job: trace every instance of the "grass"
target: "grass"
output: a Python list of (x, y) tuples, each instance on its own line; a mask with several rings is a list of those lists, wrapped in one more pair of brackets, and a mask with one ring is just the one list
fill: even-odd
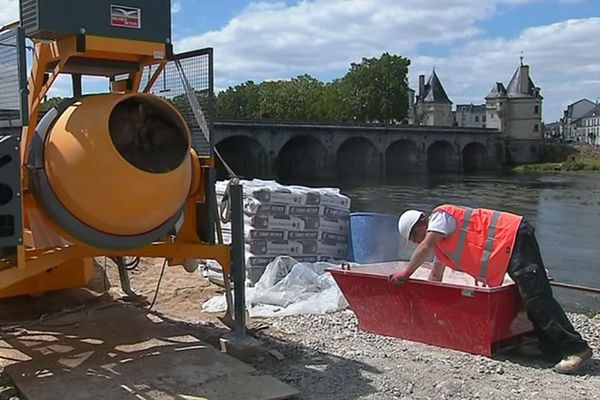
[(570, 161), (559, 163), (548, 163), (526, 164), (517, 166), (511, 169), (514, 172), (567, 172), (590, 171), (600, 171), (600, 163), (595, 162), (579, 161)]

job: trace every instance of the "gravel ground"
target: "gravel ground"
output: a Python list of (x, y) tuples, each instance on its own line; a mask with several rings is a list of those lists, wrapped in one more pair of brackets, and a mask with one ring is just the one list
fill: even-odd
[(491, 359), (392, 338), (388, 338), (357, 331), (356, 319), (351, 311), (344, 311), (333, 315), (288, 317), (270, 321), (274, 328), (270, 335), (263, 338), (271, 349), (275, 349), (286, 358), (263, 368), (276, 377), (302, 391), (302, 399), (497, 399), (600, 399), (600, 314), (593, 318), (578, 314), (571, 314), (570, 318), (581, 334), (589, 341), (595, 352), (595, 358), (584, 373), (578, 376), (567, 376), (554, 373), (551, 369), (552, 363), (541, 360), (534, 360), (513, 354)]
[[(258, 336), (270, 354), (257, 357), (252, 362), (261, 372), (268, 373), (300, 390), (304, 400), (317, 399), (353, 400), (420, 399), (600, 399), (600, 314), (592, 318), (581, 314), (569, 314), (573, 323), (594, 349), (596, 356), (585, 373), (579, 376), (567, 376), (554, 373), (550, 362), (513, 355), (490, 359), (412, 342), (359, 332), (354, 314), (347, 310), (339, 313), (320, 316), (304, 316), (252, 320), (249, 325), (259, 326), (263, 322), (270, 326)], [(202, 314), (199, 299), (205, 299), (215, 294), (206, 281), (204, 285), (190, 284), (188, 273), (171, 269), (167, 274), (155, 310), (218, 348), (219, 338), (229, 333), (215, 316)], [(87, 295), (82, 297), (70, 295), (58, 302), (52, 294), (27, 304), (38, 313), (54, 312), (67, 305), (96, 304), (98, 297)], [(160, 268), (144, 265), (133, 278), (136, 287), (145, 295), (153, 294)], [(0, 400), (22, 400), (21, 396), (0, 368)], [(0, 309), (4, 321), (15, 320), (8, 311), (18, 311), (19, 316), (37, 317), (8, 302)], [(114, 279), (115, 271), (109, 270), (109, 277)]]
[[(579, 314), (570, 314), (570, 319), (595, 350), (595, 358), (584, 373), (578, 376), (567, 376), (553, 373), (551, 362), (529, 359), (515, 354), (492, 359), (393, 338), (389, 338), (358, 331), (355, 316), (350, 310), (322, 316), (304, 316), (276, 318), (251, 322), (264, 322), (271, 327), (258, 336), (269, 353), (263, 353), (251, 361), (261, 372), (270, 374), (300, 390), (302, 399), (368, 400), (405, 399), (588, 399), (600, 399), (600, 314), (592, 318)], [(218, 340), (226, 331), (222, 326), (173, 320), (208, 342), (218, 347)], [(23, 399), (6, 376), (0, 372), (0, 400), (19, 400)]]

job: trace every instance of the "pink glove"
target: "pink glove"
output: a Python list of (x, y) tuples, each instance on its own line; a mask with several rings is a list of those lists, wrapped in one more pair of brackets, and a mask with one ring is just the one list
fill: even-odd
[(401, 285), (402, 284), (407, 280), (406, 274), (403, 270), (402, 272), (398, 272), (393, 274), (388, 277), (388, 281), (393, 284)]

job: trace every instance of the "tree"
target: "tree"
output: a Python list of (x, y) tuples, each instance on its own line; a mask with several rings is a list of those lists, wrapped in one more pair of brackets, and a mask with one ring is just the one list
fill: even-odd
[(42, 102), (40, 106), (40, 111), (45, 112), (49, 110), (59, 104), (64, 100), (67, 98), (59, 97), (52, 97), (45, 100), (47, 101)]
[(350, 112), (357, 120), (371, 122), (376, 121), (389, 123), (399, 121), (407, 116), (408, 106), (408, 68), (411, 60), (403, 57), (385, 53), (379, 58), (363, 58), (360, 64), (352, 63), (350, 70), (344, 78), (341, 84), (342, 102), (350, 107)]
[(320, 106), (320, 99), (324, 94), (325, 85), (321, 81), (309, 75), (304, 74), (292, 79), (290, 83), (292, 99), (295, 104), (290, 115), (296, 119), (313, 120), (321, 120), (323, 116), (323, 110)]
[(259, 100), (261, 112), (267, 112), (271, 118), (280, 119), (309, 120), (320, 120), (319, 100), (322, 95), (324, 84), (318, 80), (308, 75), (302, 75), (289, 80), (269, 81), (259, 84)]
[(229, 118), (260, 118), (266, 116), (275, 119), (287, 119), (311, 121), (338, 121), (354, 120), (366, 122), (399, 122), (407, 116), (408, 106), (408, 82), (407, 77), (410, 61), (406, 58), (385, 53), (379, 58), (363, 58), (361, 63), (352, 65), (349, 71), (342, 79), (338, 79), (326, 84), (307, 74), (297, 76), (289, 80), (266, 81), (256, 85), (252, 80), (228, 89), (217, 95), (217, 116)]
[(337, 79), (323, 86), (322, 94), (317, 101), (318, 119), (324, 121), (339, 121), (344, 122), (349, 119), (350, 107), (349, 103), (346, 98), (343, 87), (343, 82), (341, 79)]
[(252, 81), (248, 81), (244, 83), (230, 88), (218, 94), (216, 101), (217, 107), (217, 115), (221, 117), (236, 118), (256, 118), (260, 117), (259, 97), (259, 86)]

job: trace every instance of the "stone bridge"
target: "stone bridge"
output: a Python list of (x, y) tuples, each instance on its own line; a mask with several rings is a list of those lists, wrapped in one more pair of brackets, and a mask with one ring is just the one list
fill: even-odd
[[(410, 173), (471, 172), (499, 169), (504, 161), (504, 145), (497, 131), (489, 129), (455, 128), (408, 126), (339, 125), (255, 120), (221, 120), (215, 120), (213, 128), (214, 143), (226, 161), (238, 175), (249, 179), (254, 177), (286, 179), (364, 177), (392, 176)], [(220, 167), (219, 178), (224, 178), (223, 171)]]

